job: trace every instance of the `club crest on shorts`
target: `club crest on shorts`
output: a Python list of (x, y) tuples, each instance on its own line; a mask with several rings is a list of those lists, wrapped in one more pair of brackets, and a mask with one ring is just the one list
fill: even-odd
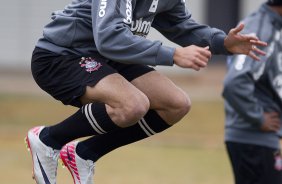
[(82, 57), (80, 62), (79, 63), (81, 67), (85, 68), (86, 71), (90, 73), (94, 71), (96, 71), (102, 66), (101, 63), (98, 62), (94, 59), (90, 57)]

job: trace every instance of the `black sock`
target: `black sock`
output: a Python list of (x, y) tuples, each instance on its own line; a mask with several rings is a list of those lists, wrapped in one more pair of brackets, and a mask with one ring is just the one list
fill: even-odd
[(46, 145), (56, 149), (59, 149), (67, 143), (78, 138), (95, 135), (103, 134), (120, 128), (110, 119), (110, 118), (106, 111), (105, 104), (99, 103), (93, 104), (88, 104), (84, 106), (80, 109), (74, 114), (60, 123), (46, 128), (40, 133), (40, 138)]
[(48, 146), (52, 147), (54, 149), (60, 150), (62, 146), (61, 145), (61, 144), (54, 140), (55, 139), (50, 138), (49, 133), (49, 127), (45, 127), (40, 133), (39, 136), (40, 140)]
[(149, 110), (145, 117), (141, 119), (138, 123), (130, 127), (125, 128), (110, 132), (106, 134), (95, 136), (92, 137), (79, 143), (76, 150), (79, 156), (86, 160), (89, 159), (95, 162), (104, 155), (117, 148), (146, 138), (162, 131), (170, 127), (155, 111)]

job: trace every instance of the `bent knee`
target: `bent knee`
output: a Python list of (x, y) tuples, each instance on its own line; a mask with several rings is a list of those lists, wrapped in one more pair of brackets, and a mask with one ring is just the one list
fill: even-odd
[(176, 95), (174, 99), (170, 101), (169, 105), (167, 107), (166, 114), (167, 114), (166, 116), (169, 121), (169, 124), (174, 124), (178, 122), (187, 114), (188, 114), (191, 108), (191, 102), (189, 96), (183, 92), (183, 93)]
[(119, 110), (119, 120), (117, 120), (117, 122), (118, 126), (122, 127), (126, 127), (131, 126), (138, 122), (147, 112), (148, 111), (150, 106), (149, 99), (144, 95), (137, 95), (133, 97), (132, 96), (122, 104), (121, 108)]
[(187, 96), (189, 95), (183, 95), (182, 97), (175, 100), (174, 108), (176, 112), (175, 112), (180, 119), (184, 117), (189, 112), (191, 108), (191, 102), (189, 97)]
[(178, 104), (178, 108), (176, 106), (176, 109), (178, 109), (179, 113), (180, 114), (183, 116), (185, 116), (190, 111), (191, 107), (191, 101), (188, 95), (184, 93), (183, 92), (183, 96), (182, 97), (178, 99), (177, 104)]

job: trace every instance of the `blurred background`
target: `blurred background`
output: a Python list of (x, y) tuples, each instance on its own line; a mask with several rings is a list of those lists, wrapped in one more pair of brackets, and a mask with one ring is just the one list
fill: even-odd
[[(27, 1), (17, 0), (12, 1), (8, 1), (0, 7), (0, 21), (1, 25), (0, 44), (0, 67), (6, 67), (17, 68), (22, 67), (29, 68), (29, 63), (32, 51), (37, 40), (42, 34), (42, 29), (44, 25), (50, 21), (51, 12), (55, 10), (62, 9), (70, 0), (50, 0), (46, 1), (38, 0), (31, 0)], [(194, 19), (201, 23), (208, 24), (214, 27), (217, 27), (227, 31), (237, 24), (238, 20), (245, 16), (257, 8), (263, 0), (186, 0), (189, 9), (192, 13)], [(159, 39), (160, 35), (153, 30), (149, 38)]]
[[(177, 68), (157, 67), (158, 70), (168, 76), (178, 85), (188, 93), (192, 101), (192, 111), (180, 123), (163, 133), (129, 146), (114, 151), (100, 160), (97, 164), (95, 179), (96, 184), (155, 184), (159, 183), (166, 184), (176, 183), (181, 184), (216, 184), (220, 183), (233, 184), (233, 178), (225, 150), (223, 139), (224, 120), (223, 101), (221, 97), (222, 83), (225, 72), (225, 56), (213, 56), (212, 60), (207, 68), (197, 72)], [(44, 124), (54, 124), (75, 112), (75, 108), (65, 106), (54, 100), (36, 85), (30, 73), (30, 60), (32, 51), (37, 40), (42, 34), (42, 27), (50, 21), (51, 12), (63, 8), (70, 0), (51, 0), (47, 1), (35, 0), (24, 1), (20, 0), (6, 1), (0, 8), (0, 94), (0, 178), (2, 184), (24, 184), (35, 183), (31, 178), (31, 158), (25, 147), (24, 140), (26, 133), (31, 127)], [(227, 32), (231, 28), (235, 26), (239, 20), (258, 8), (264, 0), (186, 0), (187, 5), (194, 19), (198, 22), (222, 29)], [(72, 183), (71, 177), (68, 172), (60, 167), (58, 172), (58, 183)], [(166, 45), (177, 46), (164, 38), (153, 29), (148, 38), (153, 40), (162, 39)]]

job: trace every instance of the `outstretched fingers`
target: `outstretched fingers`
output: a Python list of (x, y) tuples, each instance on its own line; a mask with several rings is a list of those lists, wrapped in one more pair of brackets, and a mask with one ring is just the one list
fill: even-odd
[(244, 29), (244, 24), (242, 23), (241, 22), (238, 26), (230, 30), (230, 33), (234, 34), (238, 34), (240, 32)]
[(267, 43), (262, 41), (258, 40), (251, 39), (250, 41), (251, 47), (248, 55), (252, 58), (257, 61), (260, 61), (260, 58), (256, 55), (262, 55), (262, 56), (266, 55), (266, 52), (265, 52), (257, 47), (258, 46), (267, 46)]
[(245, 54), (249, 56), (253, 59), (258, 61), (261, 59), (257, 56), (263, 56), (267, 54), (262, 50), (258, 48), (267, 46), (267, 43), (262, 41), (256, 36), (252, 34), (246, 35), (248, 34), (240, 34), (240, 32), (244, 29), (244, 25), (245, 24), (241, 23), (236, 27), (232, 29), (231, 29), (225, 40), (224, 44), (228, 51), (229, 51), (235, 54)]
[(250, 50), (248, 54), (248, 56), (249, 56), (255, 60), (258, 61), (260, 61), (260, 58), (256, 55), (264, 55), (262, 56), (266, 55), (266, 53), (260, 49), (258, 48), (254, 45), (252, 45)]
[(267, 46), (267, 43), (259, 40), (250, 39), (250, 43), (252, 43), (254, 45), (259, 46), (263, 46), (263, 47)]
[(260, 58), (255, 54), (251, 51), (250, 51), (248, 55), (248, 56), (257, 61), (260, 61)]
[(265, 52), (254, 45), (252, 45), (252, 49), (251, 50), (256, 53), (260, 55), (264, 55), (262, 56), (266, 55), (266, 52)]

